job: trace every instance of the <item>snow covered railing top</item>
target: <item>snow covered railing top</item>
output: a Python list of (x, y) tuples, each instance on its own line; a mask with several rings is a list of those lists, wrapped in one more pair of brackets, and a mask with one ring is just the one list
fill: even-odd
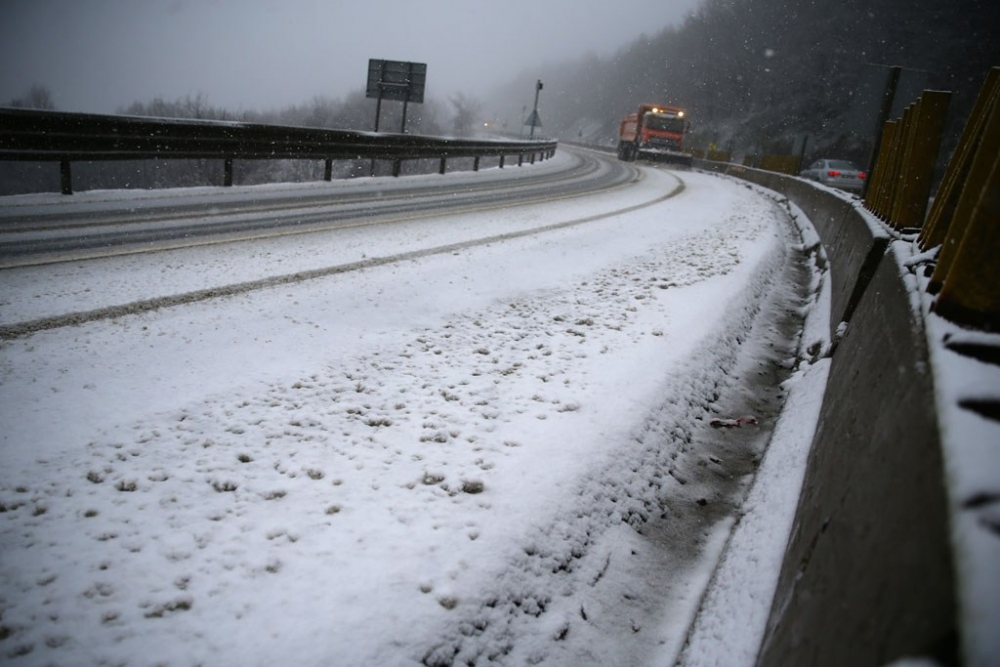
[(427, 158), (440, 159), (443, 174), (445, 160), (451, 158), (475, 158), (477, 169), (479, 157), (498, 157), (517, 156), (520, 162), (527, 155), (548, 158), (555, 153), (557, 141), (488, 140), (350, 131), (237, 122), (70, 113), (22, 109), (0, 108), (0, 160), (35, 161), (59, 161), (62, 166), (64, 194), (71, 194), (69, 163), (75, 161), (146, 159), (222, 159), (226, 166), (225, 185), (232, 185), (232, 159), (321, 159), (327, 161), (326, 179), (331, 180), (331, 161), (338, 159), (377, 159), (394, 161), (393, 174), (398, 176), (400, 161)]

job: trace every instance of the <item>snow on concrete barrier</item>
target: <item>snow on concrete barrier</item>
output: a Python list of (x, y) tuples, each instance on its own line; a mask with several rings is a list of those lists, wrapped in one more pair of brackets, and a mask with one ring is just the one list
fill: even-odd
[(958, 659), (960, 638), (947, 491), (942, 460), (942, 445), (923, 314), (903, 276), (907, 273), (887, 231), (849, 197), (788, 176), (741, 167), (706, 163), (694, 165), (745, 179), (782, 194), (805, 212), (818, 232), (830, 264), (832, 280), (831, 324), (841, 337), (833, 353), (825, 398), (810, 453), (804, 483), (757, 664), (761, 667), (785, 665), (882, 665), (909, 656), (923, 656), (949, 665)]

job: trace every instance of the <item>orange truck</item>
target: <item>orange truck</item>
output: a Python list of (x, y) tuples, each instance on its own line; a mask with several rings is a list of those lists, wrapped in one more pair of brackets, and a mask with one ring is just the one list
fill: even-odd
[(690, 166), (693, 156), (684, 149), (683, 142), (688, 123), (683, 110), (676, 107), (642, 104), (636, 113), (631, 113), (625, 116), (620, 123), (619, 140), (617, 152), (620, 160), (631, 161), (640, 157), (655, 160), (665, 161)]

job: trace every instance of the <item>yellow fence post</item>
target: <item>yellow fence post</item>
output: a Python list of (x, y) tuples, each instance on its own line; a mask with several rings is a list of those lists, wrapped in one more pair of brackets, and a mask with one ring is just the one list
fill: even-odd
[(961, 197), (964, 185), (981, 142), (988, 119), (1000, 101), (1000, 67), (993, 67), (988, 73), (955, 151), (949, 163), (919, 238), (919, 245), (923, 251), (942, 244)]
[(888, 179), (887, 174), (889, 168), (890, 158), (898, 128), (898, 121), (890, 120), (885, 123), (881, 140), (874, 168), (868, 176), (871, 180), (865, 198), (865, 206), (877, 216), (881, 217), (882, 213), (880, 203), (883, 197), (885, 185)]
[(1000, 153), (993, 152), (990, 171), (978, 195), (966, 230), (956, 250), (940, 292), (934, 303), (934, 308), (937, 313), (955, 323), (993, 331), (1000, 331), (1000, 255), (997, 251), (1000, 247)]
[(1000, 67), (994, 67), (989, 72), (948, 166), (934, 202), (927, 212), (933, 168), (937, 160), (951, 93), (925, 90), (917, 102), (906, 109), (900, 119), (886, 122), (864, 199), (865, 208), (896, 229), (921, 229), (917, 242), (923, 250), (941, 246), (927, 289), (928, 293), (938, 294), (933, 307), (936, 312), (956, 323), (1000, 332)]
[(761, 160), (760, 169), (791, 175), (798, 175), (799, 171), (799, 160), (798, 156), (779, 155), (764, 155)]
[(891, 154), (887, 185), (884, 201), (883, 219), (889, 221), (895, 212), (901, 183), (903, 162), (907, 151), (907, 147), (912, 138), (914, 107), (912, 103), (904, 110)]
[[(980, 197), (1000, 150), (1000, 104), (993, 104), (984, 123), (982, 136), (972, 161), (954, 212), (943, 241), (937, 263), (928, 288), (932, 293), (941, 288), (947, 277), (960, 245), (969, 234), (968, 230), (975, 208), (979, 203)], [(995, 246), (991, 250), (996, 253), (1000, 248)], [(999, 224), (995, 219), (994, 224)]]
[(888, 147), (885, 162), (885, 167), (878, 198), (875, 203), (877, 213), (881, 219), (885, 220), (891, 213), (893, 201), (893, 195), (898, 175), (899, 165), (905, 144), (907, 125), (907, 114), (905, 109), (904, 114), (896, 121), (891, 136), (891, 142)]
[(951, 96), (951, 92), (925, 90), (911, 111), (907, 138), (901, 161), (893, 209), (889, 219), (890, 224), (898, 229), (907, 228), (919, 228), (924, 220), (931, 191), (931, 183), (935, 164), (937, 160)]

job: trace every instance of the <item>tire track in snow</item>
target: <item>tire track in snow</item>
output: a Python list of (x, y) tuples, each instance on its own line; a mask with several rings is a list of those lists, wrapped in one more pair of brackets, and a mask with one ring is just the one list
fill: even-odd
[[(608, 443), (616, 452), (610, 463), (579, 482), (577, 503), (560, 511), (524, 541), (520, 552), (496, 578), (496, 584), (462, 606), (460, 618), (421, 657), (422, 664), (434, 667), (483, 664), (673, 664), (711, 572), (697, 569), (697, 561), (708, 553), (713, 564), (737, 514), (784, 400), (779, 385), (790, 374), (790, 359), (796, 358), (804, 293), (803, 255), (782, 247), (763, 263), (746, 289), (721, 306), (731, 313), (719, 339), (705, 340), (686, 366), (663, 382), (663, 397), (627, 443)], [(755, 414), (761, 419), (759, 428), (728, 431), (710, 427), (711, 417)], [(607, 646), (607, 653), (593, 654), (593, 646)], [(796, 232), (787, 221), (786, 238)]]
[(445, 254), (468, 248), (562, 229), (625, 214), (655, 205), (682, 193), (686, 185), (678, 177), (676, 187), (666, 194), (653, 200), (596, 215), (577, 218), (527, 230), (515, 231), (454, 244), (450, 244), (311, 270), (292, 273), (226, 285), (80, 312), (57, 315), (24, 322), (0, 325), (0, 340), (9, 340), (24, 337), (40, 331), (110, 319), (241, 294), (252, 291), (331, 276), (439, 254)]

